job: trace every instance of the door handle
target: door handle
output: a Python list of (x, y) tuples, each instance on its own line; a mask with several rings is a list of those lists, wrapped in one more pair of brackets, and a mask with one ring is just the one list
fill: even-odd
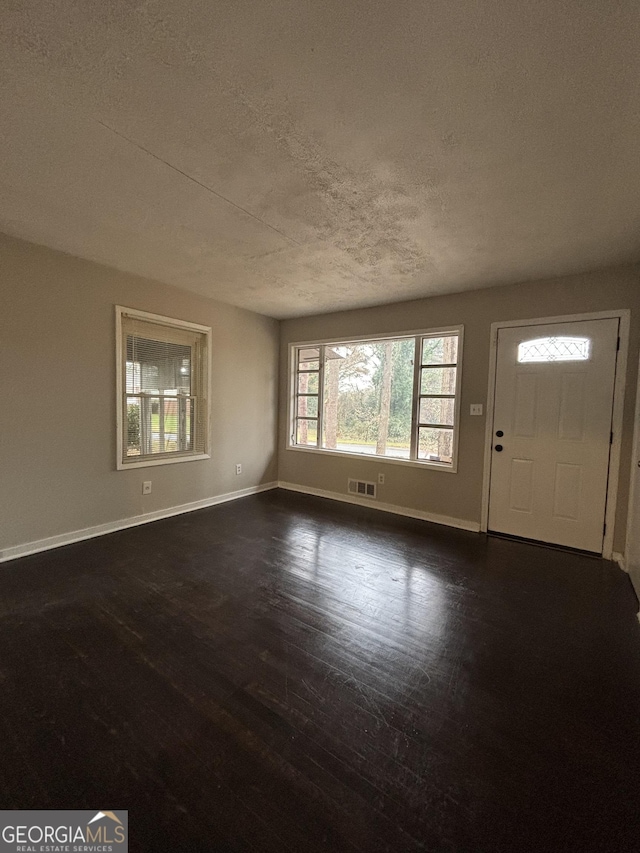
[(496, 452), (501, 452), (503, 451), (503, 447), (501, 444), (497, 444), (494, 448)]

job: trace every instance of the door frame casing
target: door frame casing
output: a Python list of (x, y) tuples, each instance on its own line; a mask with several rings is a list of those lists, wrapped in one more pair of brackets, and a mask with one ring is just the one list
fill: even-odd
[(620, 346), (617, 357), (614, 387), (612, 419), (613, 440), (610, 451), (606, 501), (605, 520), (606, 529), (603, 541), (602, 557), (606, 559), (612, 559), (620, 468), (624, 401), (625, 396), (630, 319), (630, 309), (615, 310), (529, 319), (498, 321), (491, 324), (490, 341), (490, 350), (483, 478), (480, 531), (488, 532), (488, 526), (494, 419), (494, 410), (496, 383), (498, 334), (501, 329), (604, 319), (619, 319)]
[[(632, 537), (637, 535), (636, 530), (638, 524), (637, 515), (640, 510), (640, 490), (636, 486), (637, 480), (636, 467), (640, 459), (640, 363), (639, 361), (634, 422), (634, 431), (631, 462), (629, 493), (629, 502), (625, 545), (625, 549), (622, 560), (622, 567), (629, 573), (637, 595), (640, 599), (640, 582), (637, 567), (631, 564)], [(640, 612), (637, 617), (640, 621)]]

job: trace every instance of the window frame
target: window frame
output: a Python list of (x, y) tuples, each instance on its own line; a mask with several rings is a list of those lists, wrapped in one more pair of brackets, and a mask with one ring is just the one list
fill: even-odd
[[(290, 342), (288, 358), (287, 432), (286, 449), (291, 451), (371, 461), (454, 473), (458, 472), (458, 463), (462, 386), (462, 369), (464, 338), (464, 327), (461, 323), (443, 327), (397, 332), (389, 332)], [(456, 370), (456, 388), (454, 399), (453, 447), (451, 464), (413, 458), (406, 459), (330, 449), (321, 447), (324, 379), (324, 350), (320, 348), (318, 411), (318, 446), (313, 446), (295, 444), (295, 432), (297, 389), (297, 352), (299, 348), (311, 348), (382, 341), (415, 340), (414, 371), (410, 455), (414, 455), (417, 451), (419, 420), (422, 338), (458, 335), (458, 344)], [(420, 363), (416, 365), (416, 355), (420, 351)]]
[[(116, 368), (116, 470), (124, 470), (195, 461), (211, 458), (210, 448), (211, 400), (211, 344), (212, 336), (211, 327), (123, 306), (115, 305), (115, 324), (116, 344), (115, 348)], [(171, 451), (165, 454), (159, 454), (154, 458), (148, 456), (141, 460), (134, 457), (127, 459), (125, 450), (126, 440), (124, 426), (126, 419), (124, 405), (126, 358), (126, 352), (123, 345), (123, 318), (129, 318), (164, 326), (175, 331), (195, 332), (204, 335), (206, 348), (201, 385), (206, 398), (204, 416), (204, 451)]]

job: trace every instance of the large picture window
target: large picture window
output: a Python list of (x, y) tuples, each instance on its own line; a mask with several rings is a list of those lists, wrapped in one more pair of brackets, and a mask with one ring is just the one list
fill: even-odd
[(451, 331), (428, 333), (404, 337), (346, 342), (294, 345), (292, 349), (292, 407), (290, 447), (383, 457), (455, 469), (459, 399), (459, 366), (461, 329)]
[(116, 311), (118, 351), (117, 356), (118, 382), (118, 468), (158, 464), (208, 457), (208, 360), (210, 329), (199, 325), (118, 307)]

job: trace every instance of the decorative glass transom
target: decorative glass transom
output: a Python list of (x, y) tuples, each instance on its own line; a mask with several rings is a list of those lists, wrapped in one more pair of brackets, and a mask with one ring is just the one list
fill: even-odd
[(518, 348), (518, 363), (561, 361), (577, 361), (589, 359), (591, 342), (589, 338), (573, 337), (558, 337), (541, 338), (522, 342)]

